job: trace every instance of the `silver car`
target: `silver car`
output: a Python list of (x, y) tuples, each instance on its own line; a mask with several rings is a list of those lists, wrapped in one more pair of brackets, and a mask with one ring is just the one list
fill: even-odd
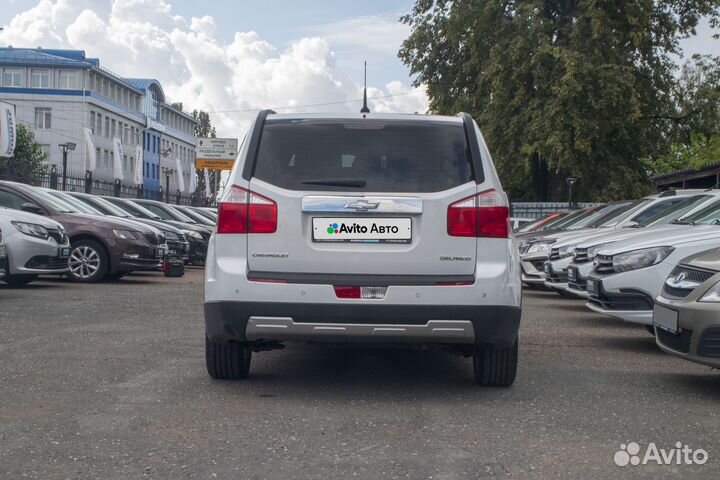
[(70, 251), (69, 239), (62, 225), (45, 217), (13, 209), (0, 208), (0, 228), (7, 253), (7, 274), (3, 280), (7, 284), (14, 286), (20, 286), (32, 282), (39, 274), (61, 274), (68, 271), (68, 259)]
[(348, 343), (366, 342), (444, 347), (473, 357), (475, 380), (481, 385), (511, 386), (517, 371), (518, 333), (521, 314), (521, 289), (518, 251), (510, 228), (508, 202), (479, 128), (468, 114), (451, 117), (412, 115), (278, 115), (262, 111), (245, 140), (220, 202), (216, 231), (209, 244), (205, 282), (206, 356), (208, 373), (214, 378), (231, 379), (247, 377), (252, 352), (280, 348), (285, 341)]

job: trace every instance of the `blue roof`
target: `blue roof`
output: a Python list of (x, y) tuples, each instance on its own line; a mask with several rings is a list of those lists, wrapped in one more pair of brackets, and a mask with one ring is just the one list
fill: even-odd
[(43, 66), (50, 65), (67, 67), (88, 68), (95, 66), (97, 59), (86, 59), (84, 51), (78, 50), (59, 50), (53, 49), (49, 50), (7, 47), (5, 48), (0, 48), (0, 62), (6, 64), (18, 64)]

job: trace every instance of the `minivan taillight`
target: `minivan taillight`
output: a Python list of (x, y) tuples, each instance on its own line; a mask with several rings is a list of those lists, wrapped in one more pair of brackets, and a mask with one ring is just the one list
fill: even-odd
[(508, 238), (510, 232), (509, 223), (509, 209), (502, 195), (494, 190), (489, 190), (461, 200), (452, 204), (448, 207), (447, 220), (447, 231), (450, 236), (475, 237)]
[(272, 200), (243, 188), (233, 185), (230, 192), (218, 206), (217, 234), (267, 233), (274, 233), (277, 228), (277, 204)]

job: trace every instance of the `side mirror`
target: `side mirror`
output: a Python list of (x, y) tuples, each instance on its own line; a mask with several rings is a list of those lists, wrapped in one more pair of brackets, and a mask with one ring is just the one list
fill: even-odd
[(42, 215), (45, 212), (39, 206), (33, 203), (28, 202), (21, 204), (21, 210), (24, 211), (31, 213)]

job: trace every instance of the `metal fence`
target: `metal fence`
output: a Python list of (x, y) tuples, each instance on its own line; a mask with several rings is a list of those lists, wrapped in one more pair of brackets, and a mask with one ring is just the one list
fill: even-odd
[[(511, 202), (511, 216), (513, 217), (534, 219), (539, 218), (553, 212), (564, 211), (568, 211), (568, 202)], [(575, 203), (572, 205), (573, 209), (583, 208), (595, 205), (594, 203)]]
[(193, 194), (182, 194), (178, 192), (164, 192), (162, 186), (157, 190), (145, 189), (141, 186), (124, 184), (120, 181), (110, 182), (104, 180), (94, 179), (89, 175), (84, 177), (68, 176), (64, 178), (53, 169), (32, 172), (20, 171), (10, 168), (0, 168), (0, 180), (7, 180), (51, 189), (81, 192), (105, 196), (111, 196), (127, 198), (142, 198), (162, 201), (173, 204), (199, 206), (215, 206), (214, 202), (197, 192)]

